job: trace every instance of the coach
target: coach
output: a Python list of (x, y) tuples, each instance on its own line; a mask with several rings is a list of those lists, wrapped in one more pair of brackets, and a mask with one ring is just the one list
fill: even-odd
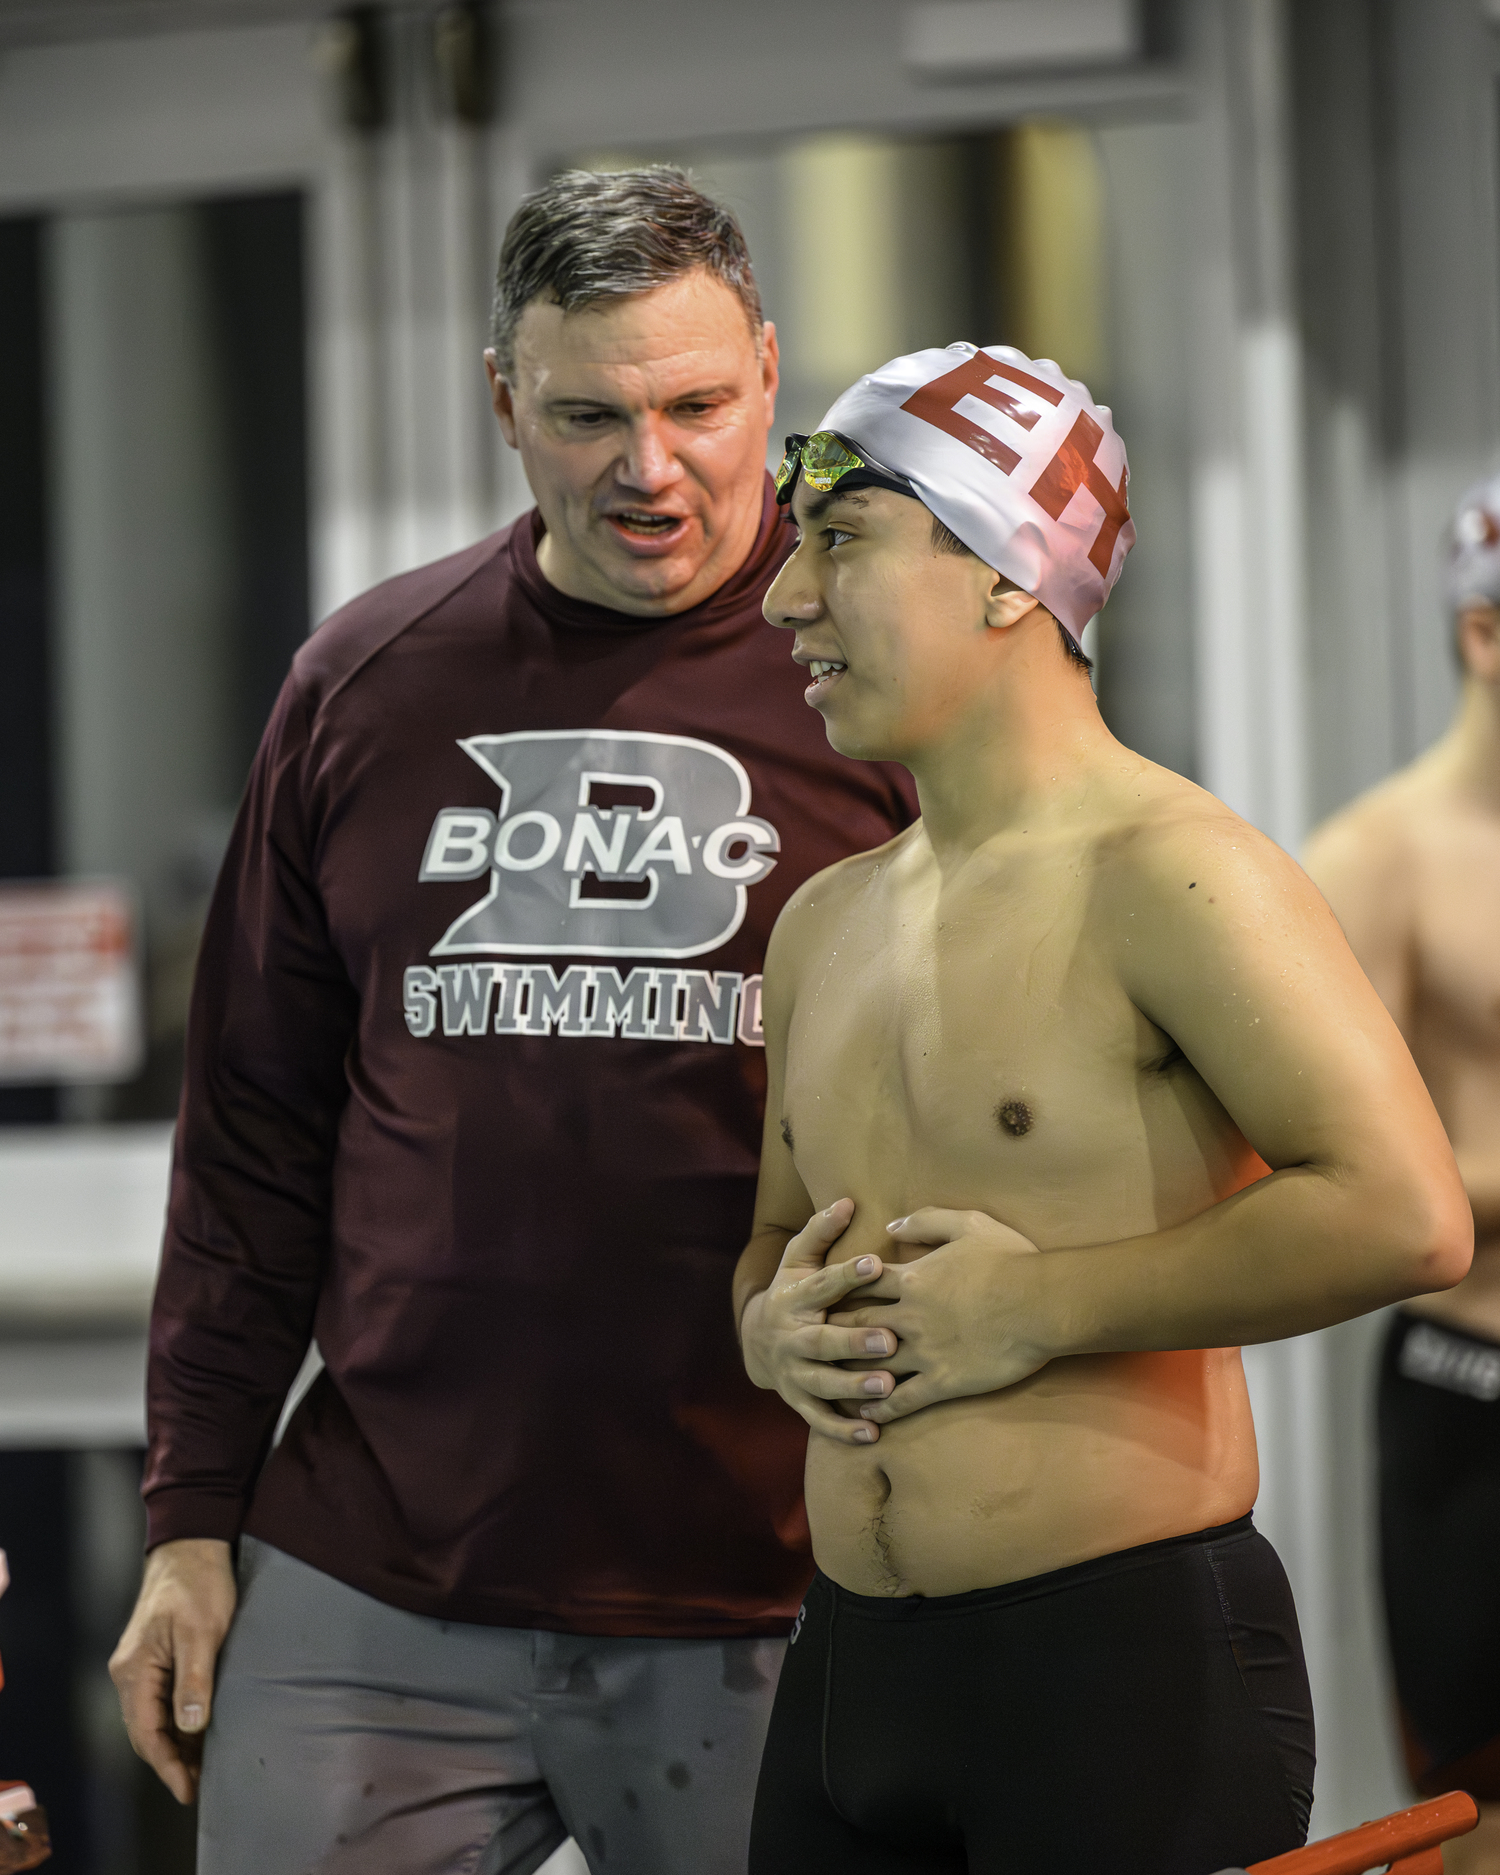
[[(326, 621), (296, 657), (257, 758), (215, 896), (198, 969), (149, 1378), (148, 1557), (140, 1600), (112, 1664), (133, 1743), (182, 1801), (202, 1782), (199, 1875), (530, 1873), (572, 1832), (598, 1875), (739, 1875), (764, 1724), (790, 1619), (812, 1570), (801, 1498), (802, 1421), (746, 1381), (734, 1342), (729, 1278), (750, 1224), (764, 1093), (758, 979), (775, 914), (810, 873), (897, 832), (914, 812), (904, 778), (836, 756), (760, 603), (790, 544), (764, 473), (778, 362), (738, 225), (676, 170), (561, 176), (522, 204), (504, 239), (488, 365), (501, 429), (520, 454), (538, 505), (513, 525), (458, 555), (387, 582)], [(313, 1337), (327, 1363), (271, 1450), (278, 1414)]]

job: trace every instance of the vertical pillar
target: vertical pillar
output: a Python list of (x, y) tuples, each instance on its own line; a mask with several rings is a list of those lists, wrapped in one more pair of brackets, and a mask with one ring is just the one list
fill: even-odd
[(382, 576), (425, 563), (448, 549), (447, 514), (450, 492), (444, 484), (442, 365), (444, 286), (439, 235), (434, 131), (425, 118), (426, 90), (421, 69), (424, 19), (391, 14), (384, 25), (389, 56), (391, 120), (375, 140), (376, 175), (377, 275), (381, 297), (380, 354), (387, 461), (386, 510), (380, 539)]
[(308, 266), (314, 398), (310, 412), (313, 503), (312, 546), (313, 617), (320, 619), (379, 578), (381, 520), (385, 503), (384, 402), (386, 395), (379, 340), (375, 155), (370, 136), (350, 131), (331, 137), (321, 183), (311, 202)]
[(1397, 736), (1401, 760), (1428, 746), (1446, 728), (1456, 700), (1457, 674), (1452, 658), (1441, 539), (1466, 482), (1500, 468), (1500, 180), (1495, 159), (1500, 42), (1496, 10), (1464, 0), (1388, 0), (1376, 12), (1383, 26), (1379, 148), (1387, 160), (1400, 339), (1400, 453), (1392, 478), (1391, 523), (1405, 550), (1397, 605), (1403, 640), (1397, 649), (1396, 690), (1404, 706)]
[(525, 184), (513, 134), (438, 117), (426, 76), (425, 19), (400, 17), (385, 23), (388, 116), (382, 125), (332, 132), (312, 251), (314, 354), (320, 363), (315, 445), (314, 585), (319, 618), (382, 578), (458, 550), (530, 504), (523, 475), (497, 444), (483, 370), (490, 286), (500, 223)]
[(444, 479), (448, 494), (454, 547), (477, 538), (494, 525), (495, 483), (492, 432), (496, 423), (489, 405), (483, 357), (487, 339), (489, 296), (494, 263), (488, 223), (483, 130), (457, 121), (444, 126), (440, 133), (438, 182), (443, 296)]
[(1202, 99), (1201, 227), (1194, 287), (1199, 419), (1194, 467), (1195, 605), (1200, 765), (1205, 785), (1291, 852), (1299, 846), (1307, 825), (1304, 487), (1301, 354), (1292, 270), (1284, 0), (1217, 0), (1193, 11)]
[(1387, 122), (1375, 82), (1381, 10), (1358, 0), (1321, 0), (1318, 6), (1295, 9), (1290, 16), (1297, 174), (1296, 197), (1307, 442), (1309, 718), (1318, 725), (1309, 747), (1309, 819), (1314, 825), (1404, 760), (1396, 727), (1405, 713), (1395, 656), (1403, 570), (1389, 499), (1401, 380), (1397, 346), (1399, 289), (1382, 183)]
[[(483, 183), (482, 226), (484, 230), (483, 261), (485, 277), (486, 345), (488, 341), (488, 315), (500, 245), (504, 230), (525, 193), (541, 180), (532, 169), (523, 132), (517, 125), (500, 122), (487, 129), (480, 155)], [(506, 444), (491, 414), (485, 431), (492, 498), (490, 526), (504, 525), (533, 505), (533, 498), (518, 453)]]
[(59, 870), (123, 873), (139, 882), (149, 923), (178, 912), (179, 871), (231, 807), (240, 784), (233, 716), (234, 559), (228, 457), (216, 378), (236, 363), (216, 353), (200, 229), (191, 206), (124, 213), (61, 215), (50, 226), (47, 281), (54, 532)]

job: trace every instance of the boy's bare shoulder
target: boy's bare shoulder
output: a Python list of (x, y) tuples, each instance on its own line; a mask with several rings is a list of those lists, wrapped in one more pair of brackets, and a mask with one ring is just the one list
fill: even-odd
[(1304, 871), (1283, 849), (1200, 786), (1172, 772), (1143, 761), (1138, 775), (1116, 792), (1116, 811), (1101, 833), (1097, 858), (1102, 881), (1115, 908), (1129, 911), (1151, 905), (1197, 914), (1209, 905), (1262, 915), (1273, 906), (1285, 907), (1317, 896)]
[(806, 922), (816, 914), (835, 915), (851, 901), (865, 895), (876, 882), (886, 875), (919, 834), (921, 824), (919, 820), (881, 846), (848, 856), (809, 878), (793, 894), (782, 911), (779, 922), (791, 920)]
[(844, 916), (885, 879), (920, 835), (920, 820), (883, 845), (850, 856), (813, 875), (793, 893), (779, 915), (767, 954), (768, 975), (777, 964), (784, 968), (831, 923)]
[(1203, 1038), (1209, 1027), (1250, 1006), (1244, 1000), (1252, 983), (1299, 981), (1308, 971), (1339, 974), (1348, 949), (1327, 901), (1292, 856), (1212, 795), (1177, 776), (1160, 779), (1143, 778), (1137, 802), (1123, 803), (1117, 822), (1101, 837), (1095, 863), (1094, 930), (1124, 990), (1140, 1011), (1171, 1035)]

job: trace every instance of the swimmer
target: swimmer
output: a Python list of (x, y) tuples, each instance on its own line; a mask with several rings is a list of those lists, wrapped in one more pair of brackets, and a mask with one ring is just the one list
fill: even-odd
[(1453, 1144), (1473, 1213), (1477, 1245), (1472, 1270), (1455, 1288), (1409, 1300), (1391, 1322), (1378, 1384), (1381, 1550), (1387, 1620), (1406, 1757), (1414, 1785), (1424, 1796), (1462, 1787), (1480, 1802), (1480, 1827), (1443, 1849), (1447, 1875), (1500, 1875), (1500, 1235), (1500, 621), (1500, 481), (1498, 477), (1471, 488), (1460, 502), (1450, 544), (1449, 589), (1463, 687), (1452, 725), (1433, 749), (1330, 820), (1309, 842), (1306, 864), (1339, 918), (1354, 950), (1405, 1036)]
[(1108, 412), (1050, 362), (966, 345), (896, 359), (843, 395), (811, 438), (792, 438), (780, 481), (799, 539), (764, 604), (814, 678), (806, 694), (837, 751), (908, 766), (924, 818), (884, 847), (831, 867), (792, 896), (772, 936), (763, 991), (769, 1091), (755, 1231), (736, 1274), (746, 1369), (808, 1420), (807, 1505), (818, 1572), (792, 1635), (762, 1767), (752, 1839), (751, 1875), (994, 1875), (1018, 1869), (1193, 1875), (1282, 1853), (1304, 1840), (1313, 1776), (1312, 1720), (1294, 1608), (1279, 1560), (1251, 1523), (1258, 1458), (1238, 1346), (1303, 1332), (1459, 1280), (1470, 1262), (1470, 1215), (1444, 1132), (1408, 1052), (1314, 886), (1285, 854), (1200, 789), (1123, 748), (1101, 722), (1078, 642), (1132, 545), (1125, 453)]

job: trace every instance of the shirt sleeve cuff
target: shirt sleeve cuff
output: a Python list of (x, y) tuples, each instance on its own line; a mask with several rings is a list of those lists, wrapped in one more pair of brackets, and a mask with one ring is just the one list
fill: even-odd
[(184, 1539), (214, 1539), (232, 1542), (240, 1535), (246, 1507), (238, 1495), (231, 1497), (219, 1493), (185, 1490), (156, 1490), (147, 1500), (147, 1552), (166, 1542)]

